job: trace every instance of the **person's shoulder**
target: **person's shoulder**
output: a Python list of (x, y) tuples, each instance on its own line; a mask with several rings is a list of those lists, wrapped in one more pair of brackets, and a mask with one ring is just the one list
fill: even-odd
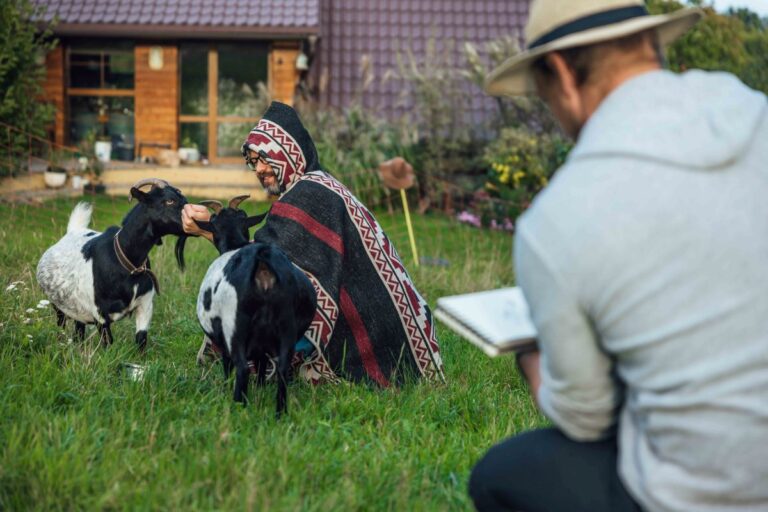
[(293, 186), (280, 197), (279, 201), (287, 203), (321, 203), (325, 204), (339, 197), (339, 192), (348, 190), (341, 183), (325, 173), (317, 171), (311, 173), (307, 173), (294, 183)]
[(598, 212), (607, 206), (601, 198), (604, 185), (599, 177), (607, 172), (603, 163), (592, 163), (592, 165), (577, 160), (567, 162), (557, 170), (547, 186), (535, 197), (528, 209), (519, 218), (515, 229), (522, 235), (541, 239), (556, 238), (561, 242), (573, 239), (568, 233), (586, 233), (599, 222), (601, 216)]

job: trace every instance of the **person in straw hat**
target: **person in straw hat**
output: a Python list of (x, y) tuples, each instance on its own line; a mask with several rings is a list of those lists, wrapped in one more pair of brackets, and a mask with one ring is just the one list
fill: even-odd
[[(242, 153), (246, 163), (269, 194), (277, 197), (264, 224), (254, 235), (254, 241), (275, 244), (309, 277), (316, 289), (318, 300), (315, 318), (295, 351), (307, 354), (294, 368), (300, 376), (312, 382), (333, 381), (343, 378), (353, 381), (371, 382), (383, 387), (402, 382), (406, 376), (444, 381), (442, 360), (430, 308), (415, 287), (393, 245), (375, 218), (346, 187), (321, 167), (315, 145), (294, 108), (279, 102), (273, 102), (242, 144)], [(210, 214), (205, 206), (186, 205), (182, 218), (186, 232), (212, 240), (212, 234), (199, 229), (192, 219), (209, 220)], [(203, 359), (211, 344), (205, 340), (197, 358)]]
[(537, 92), (576, 143), (567, 160), (517, 224), (514, 259), (517, 279), (525, 294), (538, 332), (538, 344), (516, 356), (540, 408), (555, 426), (514, 436), (490, 449), (472, 471), (468, 490), (478, 510), (585, 510), (740, 511), (768, 509), (768, 386), (768, 100), (729, 74), (693, 70), (678, 75), (662, 69), (662, 48), (693, 26), (702, 13), (694, 8), (663, 15), (649, 15), (642, 2), (625, 0), (533, 0), (526, 30), (527, 49), (504, 62), (487, 77), (486, 90), (491, 95), (514, 95)]

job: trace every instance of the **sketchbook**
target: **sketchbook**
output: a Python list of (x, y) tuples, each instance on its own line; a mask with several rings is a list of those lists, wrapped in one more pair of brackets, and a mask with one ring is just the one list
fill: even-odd
[(537, 333), (529, 313), (528, 305), (519, 286), (438, 298), (434, 315), (452, 330), (477, 346), (490, 356), (494, 357), (504, 353), (511, 352), (535, 342)]

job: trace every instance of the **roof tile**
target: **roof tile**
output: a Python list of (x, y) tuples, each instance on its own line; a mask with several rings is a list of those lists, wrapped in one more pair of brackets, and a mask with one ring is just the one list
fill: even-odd
[[(427, 41), (434, 38), (437, 42), (448, 41), (452, 59), (459, 63), (463, 62), (462, 45), (467, 39), (481, 48), (484, 43), (505, 35), (520, 34), (528, 11), (528, 0), (396, 0), (335, 0), (331, 2), (320, 0), (324, 18), (323, 34), (317, 59), (317, 70), (327, 69), (331, 78), (320, 99), (335, 107), (344, 107), (354, 98), (359, 74), (359, 54), (370, 54), (375, 76), (383, 77), (387, 70), (396, 69), (396, 48), (402, 52), (409, 47), (418, 61), (426, 57)], [(365, 92), (363, 99), (364, 105), (375, 106), (395, 116), (405, 113), (412, 102), (401, 94), (405, 89), (401, 81), (393, 78), (383, 82), (377, 82)], [(493, 100), (485, 96), (476, 85), (467, 84), (470, 111), (467, 118), (477, 122), (487, 118), (497, 108)], [(437, 44), (438, 51), (445, 45)]]
[(127, 0), (31, 0), (34, 4), (47, 7), (46, 18), (58, 15), (60, 24), (102, 23), (109, 24), (136, 24), (203, 25), (220, 27), (235, 26), (242, 26), (258, 28), (293, 27), (312, 29), (319, 29), (319, 10), (321, 0)]

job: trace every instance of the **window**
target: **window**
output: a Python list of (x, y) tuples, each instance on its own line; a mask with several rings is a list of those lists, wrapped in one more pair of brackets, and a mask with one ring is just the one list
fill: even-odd
[(112, 144), (112, 159), (132, 160), (134, 156), (134, 89), (135, 67), (134, 46), (132, 42), (106, 42), (94, 41), (74, 41), (67, 46), (67, 64), (68, 144), (77, 145), (91, 131), (99, 138), (109, 140)]
[(240, 158), (240, 146), (266, 106), (261, 101), (259, 94), (259, 84), (267, 84), (268, 46), (264, 43), (253, 43), (185, 44), (180, 45), (180, 146), (193, 145), (212, 160)]

